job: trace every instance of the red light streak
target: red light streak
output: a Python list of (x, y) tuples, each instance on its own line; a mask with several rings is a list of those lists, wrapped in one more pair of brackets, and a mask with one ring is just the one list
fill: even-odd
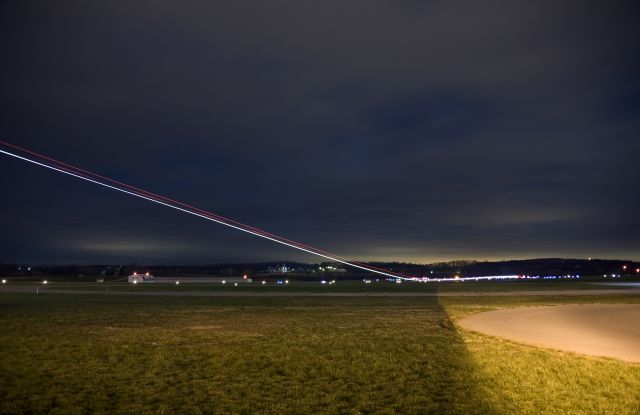
[[(0, 144), (36, 157), (42, 161), (35, 161), (23, 156), (16, 155), (7, 151), (0, 150), (2, 153), (54, 170), (135, 196), (161, 204), (175, 209), (211, 220), (291, 247), (360, 269), (397, 278), (412, 278), (412, 277), (389, 270), (354, 261), (350, 261), (332, 253), (295, 241), (265, 231), (242, 223), (192, 206), (118, 181), (80, 168), (15, 145), (0, 140)], [(102, 183), (99, 179), (114, 184), (112, 185)], [(173, 206), (174, 204), (182, 207)]]
[(60, 161), (36, 152), (0, 140), (1, 144), (48, 161), (53, 163), (59, 168), (63, 170), (87, 177), (98, 178), (127, 188), (135, 192), (139, 192), (148, 197), (174, 203), (197, 212), (214, 219), (231, 223), (260, 234), (266, 236), (283, 241), (288, 243), (324, 254), (329, 255), (337, 259), (354, 264), (364, 266), (371, 269), (394, 274), (401, 277), (410, 278), (410, 276), (355, 261), (351, 261), (345, 258), (324, 250), (282, 237), (237, 221), (225, 217), (208, 211), (203, 210), (179, 201), (160, 195), (145, 190), (80, 168)]

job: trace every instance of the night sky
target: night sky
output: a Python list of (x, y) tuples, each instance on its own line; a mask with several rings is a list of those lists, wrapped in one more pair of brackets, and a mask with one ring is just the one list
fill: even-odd
[[(354, 259), (424, 262), (452, 259), (496, 259), (546, 257), (584, 257), (640, 259), (640, 9), (636, 1), (527, 1), (269, 1), (187, 2), (165, 1), (41, 2), (0, 0), (0, 140), (30, 148), (70, 163)], [(289, 260), (316, 262), (320, 259), (243, 233), (0, 155), (0, 261), (28, 263), (97, 263), (192, 264)]]

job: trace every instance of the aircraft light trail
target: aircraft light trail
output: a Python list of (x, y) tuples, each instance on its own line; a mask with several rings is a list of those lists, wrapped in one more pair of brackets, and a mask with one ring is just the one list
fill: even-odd
[[(285, 238), (239, 222), (192, 206), (115, 180), (59, 161), (32, 151), (0, 140), (0, 144), (20, 153), (16, 154), (5, 149), (0, 149), (0, 153), (61, 173), (98, 185), (152, 202), (241, 231), (302, 251), (352, 267), (393, 278), (404, 280), (418, 280), (418, 278), (355, 261), (348, 260), (335, 254), (298, 242)], [(440, 278), (439, 281), (454, 280), (453, 278)], [(507, 278), (517, 278), (517, 276), (507, 276)]]
[(407, 279), (412, 279), (412, 277), (354, 261), (347, 260), (337, 255), (257, 229), (206, 211), (188, 205), (108, 178), (70, 165), (2, 141), (0, 141), (2, 145), (27, 153), (40, 159), (36, 160), (0, 148), (0, 153), (55, 171), (133, 196), (211, 221), (269, 240), (349, 266), (370, 272), (394, 278)]

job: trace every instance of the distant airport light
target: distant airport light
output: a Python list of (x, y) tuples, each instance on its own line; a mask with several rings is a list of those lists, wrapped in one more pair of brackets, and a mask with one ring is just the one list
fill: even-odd
[(178, 285), (180, 284), (180, 281), (176, 281), (175, 284)]
[(246, 279), (248, 278), (246, 274), (244, 276), (243, 274), (243, 279), (247, 280)]
[(137, 272), (134, 272), (133, 274), (134, 276), (137, 275)]
[(238, 285), (237, 281), (235, 284), (234, 282), (234, 286), (237, 287)]
[(264, 281), (263, 279), (262, 284), (265, 285), (266, 283), (265, 279)]
[(44, 284), (46, 285), (48, 282), (47, 280), (44, 280), (43, 283)]
[(627, 268), (627, 265), (623, 265), (622, 268), (624, 270), (628, 269)]
[[(453, 281), (457, 281), (459, 282), (472, 280), (474, 281), (485, 280), (489, 281), (494, 280), (517, 279), (520, 277), (517, 275), (508, 275), (486, 276), (460, 277), (459, 274), (457, 280), (455, 277), (447, 278), (426, 278), (426, 282), (431, 281), (440, 282)], [(554, 279), (558, 277), (554, 276), (526, 276), (529, 278), (536, 279), (540, 278), (547, 279)], [(391, 278), (390, 281), (394, 281)]]
[(640, 268), (636, 268), (635, 272), (636, 270), (636, 273), (640, 273)]
[(137, 280), (133, 280), (133, 284), (137, 284)]
[(144, 275), (149, 276), (149, 272), (145, 272), (147, 273)]
[(326, 280), (322, 280), (321, 283), (321, 284), (325, 284), (328, 282)]
[(285, 284), (289, 284), (289, 280), (285, 280)]
[(6, 279), (2, 279), (2, 284), (4, 284), (8, 281)]
[(226, 284), (226, 280), (222, 280), (222, 284)]

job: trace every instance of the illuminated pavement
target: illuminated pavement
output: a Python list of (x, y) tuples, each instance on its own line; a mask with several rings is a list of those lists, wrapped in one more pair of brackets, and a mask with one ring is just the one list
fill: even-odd
[(594, 282), (593, 285), (608, 286), (632, 287), (640, 288), (640, 282), (622, 282), (606, 283), (602, 283)]
[(583, 354), (618, 358), (630, 362), (640, 362), (640, 304), (587, 304), (585, 305), (570, 305), (514, 308), (497, 310), (476, 314), (458, 321), (457, 324), (463, 328), (494, 336), (502, 337), (522, 343), (574, 352)]

